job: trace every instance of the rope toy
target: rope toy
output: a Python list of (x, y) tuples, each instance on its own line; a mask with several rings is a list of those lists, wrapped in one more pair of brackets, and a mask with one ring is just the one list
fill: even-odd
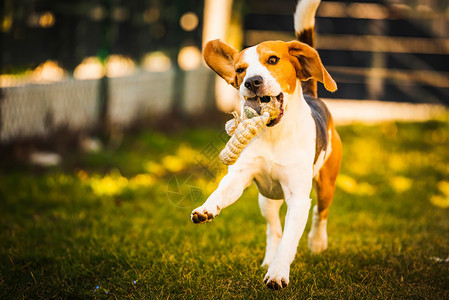
[(226, 165), (231, 165), (235, 163), (243, 150), (250, 142), (262, 129), (266, 125), (272, 120), (277, 118), (280, 113), (280, 109), (275, 104), (276, 101), (271, 101), (268, 103), (264, 103), (261, 107), (261, 116), (251, 107), (247, 106), (244, 107), (244, 118), (239, 117), (237, 113), (233, 112), (234, 119), (229, 120), (225, 125), (226, 133), (231, 136), (225, 147), (219, 155), (220, 161)]

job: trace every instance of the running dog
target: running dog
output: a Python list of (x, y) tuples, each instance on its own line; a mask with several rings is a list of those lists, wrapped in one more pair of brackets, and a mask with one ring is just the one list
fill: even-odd
[[(229, 166), (228, 171), (216, 189), (203, 205), (192, 211), (191, 218), (194, 223), (204, 223), (210, 221), (219, 214), (221, 210), (235, 202), (253, 181), (258, 187), (260, 209), (267, 222), (267, 239), (266, 252), (262, 265), (269, 267), (263, 281), (269, 288), (280, 289), (288, 286), (290, 266), (295, 257), (299, 241), (306, 225), (311, 204), (310, 193), (314, 182), (317, 195), (317, 205), (313, 208), (312, 227), (308, 237), (308, 246), (313, 253), (319, 253), (327, 248), (327, 233), (326, 228), (328, 213), (335, 189), (335, 184), (341, 163), (342, 145), (331, 115), (325, 104), (317, 96), (317, 81), (321, 82), (326, 89), (333, 92), (337, 89), (336, 83), (325, 69), (317, 52), (313, 47), (314, 39), (315, 12), (320, 4), (320, 0), (303, 0), (298, 3), (294, 16), (297, 41), (286, 42), (280, 41), (267, 41), (239, 52), (231, 46), (219, 40), (209, 41), (204, 50), (204, 59), (211, 69), (239, 91), (243, 113), (243, 107), (248, 105), (254, 108), (264, 101), (276, 101), (281, 108), (281, 112), (278, 117), (265, 126), (244, 150), (234, 165)], [(287, 211), (283, 233), (279, 215), (279, 211), (284, 199), (287, 205)]]

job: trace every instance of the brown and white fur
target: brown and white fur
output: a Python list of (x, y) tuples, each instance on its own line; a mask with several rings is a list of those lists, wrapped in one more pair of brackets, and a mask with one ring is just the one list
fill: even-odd
[[(259, 203), (262, 214), (267, 219), (267, 241), (265, 257), (262, 264), (268, 268), (264, 281), (269, 288), (278, 289), (288, 286), (290, 266), (295, 257), (298, 244), (307, 222), (311, 202), (310, 193), (314, 181), (317, 195), (317, 204), (313, 209), (312, 228), (308, 237), (309, 248), (315, 254), (327, 249), (327, 237), (326, 226), (329, 207), (332, 201), (341, 160), (341, 142), (330, 114), (323, 102), (317, 98), (316, 80), (322, 82), (327, 90), (334, 91), (338, 88), (324, 67), (317, 53), (313, 48), (314, 18), (320, 0), (302, 0), (298, 4), (294, 17), (296, 34), (299, 41), (284, 42), (280, 41), (267, 41), (239, 52), (229, 45), (219, 40), (209, 41), (204, 50), (204, 58), (208, 65), (219, 75), (239, 91), (242, 107), (249, 101), (268, 99), (281, 102), (283, 113), (273, 123), (263, 129), (244, 150), (236, 163), (228, 167), (228, 172), (221, 181), (219, 185), (203, 205), (193, 210), (191, 217), (194, 223), (202, 223), (210, 221), (219, 214), (222, 209), (234, 203), (251, 183), (255, 182), (259, 190)], [(279, 211), (284, 199), (287, 205), (287, 211), (283, 233), (279, 215)]]

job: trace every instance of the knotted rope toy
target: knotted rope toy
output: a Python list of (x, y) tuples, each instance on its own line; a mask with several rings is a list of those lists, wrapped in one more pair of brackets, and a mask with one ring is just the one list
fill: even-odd
[(281, 112), (281, 108), (277, 107), (275, 99), (269, 102), (261, 104), (260, 116), (252, 107), (246, 106), (244, 108), (244, 115), (242, 119), (234, 111), (233, 113), (234, 119), (229, 120), (225, 125), (226, 133), (231, 136), (225, 147), (221, 152), (219, 156), (220, 160), (226, 165), (231, 165), (235, 163), (243, 150), (250, 142), (262, 129), (266, 125), (272, 120), (276, 119)]

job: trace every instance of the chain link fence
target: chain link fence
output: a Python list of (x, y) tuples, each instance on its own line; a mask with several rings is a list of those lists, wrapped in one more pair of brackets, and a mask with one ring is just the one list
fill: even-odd
[[(45, 84), (30, 84), (1, 88), (2, 96), (0, 103), (0, 143), (10, 143), (16, 140), (48, 136), (60, 129), (65, 129), (71, 131), (86, 131), (94, 129), (101, 125), (101, 108), (100, 101), (101, 79), (89, 80), (68, 79), (60, 82)], [(214, 74), (208, 69), (202, 67), (184, 73), (184, 87), (175, 87), (175, 71), (171, 70), (163, 72), (147, 72), (141, 71), (129, 76), (108, 79), (108, 90), (106, 118), (108, 123), (117, 127), (126, 128), (141, 120), (167, 114), (172, 110), (174, 103), (174, 93), (176, 89), (183, 89), (180, 111), (188, 115), (202, 112), (212, 106), (213, 96), (213, 84)]]

